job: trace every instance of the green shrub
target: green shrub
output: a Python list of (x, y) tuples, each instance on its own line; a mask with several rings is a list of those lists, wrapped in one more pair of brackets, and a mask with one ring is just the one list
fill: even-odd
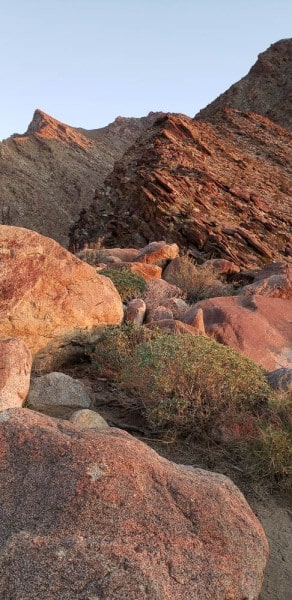
[(157, 333), (154, 339), (143, 341), (133, 348), (131, 360), (122, 364), (121, 379), (123, 388), (132, 393), (134, 403), (138, 403), (148, 422), (155, 429), (173, 428), (178, 434), (198, 434), (211, 430), (219, 417), (221, 421), (228, 416), (255, 409), (258, 404), (269, 397), (271, 392), (265, 378), (263, 369), (234, 350), (202, 336), (176, 335)]
[(131, 272), (126, 266), (121, 268), (106, 268), (98, 273), (110, 278), (113, 282), (119, 293), (123, 301), (128, 301), (135, 298), (141, 298), (145, 292), (146, 286), (146, 282), (144, 278), (138, 274)]
[(107, 327), (101, 334), (91, 354), (91, 359), (101, 376), (105, 376), (117, 381), (120, 379), (122, 370), (125, 364), (130, 364), (135, 347), (144, 341), (152, 339), (157, 333), (146, 328), (137, 328), (130, 325), (124, 325), (120, 327)]

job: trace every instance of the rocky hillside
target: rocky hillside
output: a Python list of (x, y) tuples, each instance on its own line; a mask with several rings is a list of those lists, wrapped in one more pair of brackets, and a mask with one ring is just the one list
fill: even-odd
[(106, 180), (103, 194), (98, 193), (90, 209), (82, 213), (79, 220), (71, 230), (71, 249), (79, 249), (104, 235), (106, 245), (142, 245), (159, 238), (177, 242), (180, 246), (189, 248), (195, 257), (202, 259), (217, 257), (227, 258), (242, 266), (258, 265), (273, 260), (286, 260), (291, 252), (289, 244), (289, 226), (291, 219), (291, 133), (265, 117), (232, 109), (221, 109), (214, 115), (212, 124), (180, 115), (168, 114), (160, 117), (127, 152)]
[(104, 128), (91, 131), (75, 129), (58, 121), (37, 109), (25, 135), (15, 135), (0, 143), (0, 183), (1, 187), (0, 206), (0, 222), (29, 228), (50, 236), (66, 246), (69, 226), (77, 217), (81, 208), (88, 206), (92, 199), (95, 189), (100, 186), (113, 167), (114, 163), (146, 128), (154, 121), (157, 115), (153, 113), (141, 119), (125, 119), (119, 116), (115, 122)]
[(260, 54), (257, 61), (246, 76), (233, 85), (213, 102), (198, 113), (197, 118), (208, 120), (216, 116), (218, 109), (230, 107), (243, 111), (256, 113), (265, 116), (279, 124), (290, 129), (292, 128), (291, 82), (292, 80), (292, 39), (284, 39), (273, 44), (264, 52)]

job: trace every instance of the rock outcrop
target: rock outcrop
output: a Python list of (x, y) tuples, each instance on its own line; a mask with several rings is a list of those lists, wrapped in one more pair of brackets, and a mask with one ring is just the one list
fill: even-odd
[(262, 265), (271, 260), (287, 261), (292, 252), (290, 235), (291, 219), (291, 154), (292, 138), (290, 132), (264, 117), (231, 109), (223, 109), (214, 116), (211, 124), (181, 115), (168, 114), (159, 118), (152, 128), (148, 129), (116, 165), (112, 173), (106, 180), (103, 194), (99, 192), (96, 199), (87, 211), (82, 213), (71, 231), (70, 247), (78, 251), (86, 245), (94, 244), (101, 235), (105, 237), (105, 245), (142, 246), (158, 239), (175, 242), (182, 248), (188, 248), (198, 261), (216, 258), (226, 259), (241, 267), (249, 268)]
[(112, 169), (115, 161), (121, 157), (128, 147), (132, 145), (139, 135), (152, 124), (160, 113), (151, 113), (146, 117), (134, 119), (118, 117), (115, 121), (106, 127), (94, 130), (77, 129), (62, 123), (38, 109), (35, 113), (26, 133), (22, 135), (16, 134), (0, 143), (0, 182), (1, 188), (0, 223), (20, 226), (35, 230), (44, 235), (51, 237), (66, 246), (68, 239), (68, 231), (70, 226), (77, 218), (82, 207), (86, 207), (91, 203), (95, 188), (99, 187)]
[(123, 317), (123, 306), (117, 290), (109, 279), (96, 273), (94, 268), (76, 258), (53, 240), (26, 229), (0, 225), (0, 336), (4, 337), (17, 336), (24, 340), (33, 353), (44, 347), (54, 338), (81, 329), (89, 330), (95, 326), (103, 324), (120, 324)]
[(160, 457), (151, 449), (120, 430), (80, 430), (67, 422), (49, 418), (25, 409), (13, 409), (0, 412), (0, 478), (1, 496), (0, 519), (0, 598), (62, 600), (98, 598), (102, 600), (187, 600), (258, 599), (268, 550), (263, 529), (242, 495), (232, 482), (225, 476), (172, 463)]
[(291, 85), (292, 73), (292, 39), (283, 39), (273, 44), (264, 52), (260, 54), (257, 61), (246, 76), (236, 83), (205, 108), (200, 111), (196, 117), (205, 120), (211, 120), (220, 109), (228, 107), (234, 108), (243, 111), (256, 113), (267, 117), (284, 127), (292, 129)]

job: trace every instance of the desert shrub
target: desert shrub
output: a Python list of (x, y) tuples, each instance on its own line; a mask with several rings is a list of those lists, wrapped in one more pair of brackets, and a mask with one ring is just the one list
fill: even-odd
[(245, 463), (252, 473), (255, 479), (267, 479), (271, 482), (283, 488), (292, 489), (292, 395), (290, 390), (289, 392), (273, 393), (269, 398), (264, 412), (259, 419), (259, 434), (255, 439), (242, 445), (241, 449)]
[(100, 375), (118, 381), (120, 380), (122, 370), (125, 364), (130, 364), (135, 347), (139, 344), (147, 340), (153, 339), (157, 335), (156, 331), (145, 328), (137, 328), (130, 325), (124, 325), (119, 327), (107, 327), (101, 334), (91, 353), (91, 361), (97, 369)]
[(263, 369), (231, 348), (221, 345), (211, 339), (200, 336), (195, 337), (187, 335), (157, 333), (153, 339), (143, 341), (134, 347), (130, 360), (122, 365), (121, 380), (124, 389), (131, 393), (134, 403), (138, 403), (148, 422), (153, 429), (171, 428), (179, 434), (199, 434), (210, 431), (218, 418), (222, 420), (229, 415), (237, 415), (241, 411), (250, 411), (267, 398), (271, 392), (265, 378)]
[(219, 296), (233, 295), (235, 292), (233, 286), (224, 284), (219, 280), (215, 271), (212, 265), (200, 266), (196, 266), (194, 262), (186, 253), (179, 258), (179, 267), (170, 274), (165, 277), (168, 282), (180, 288), (185, 294), (186, 300), (189, 302), (194, 303), (207, 298)]
[(123, 301), (128, 301), (134, 298), (138, 298), (142, 297), (145, 291), (146, 287), (146, 282), (144, 278), (138, 274), (132, 272), (125, 267), (120, 268), (106, 268), (98, 273), (108, 277), (112, 280), (120, 295)]

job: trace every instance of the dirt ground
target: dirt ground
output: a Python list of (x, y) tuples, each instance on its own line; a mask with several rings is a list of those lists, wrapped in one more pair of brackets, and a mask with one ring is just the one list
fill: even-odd
[[(266, 570), (261, 594), (259, 600), (292, 600), (292, 494), (271, 491), (257, 482), (253, 482), (249, 476), (238, 466), (237, 461), (226, 454), (218, 446), (218, 452), (212, 448), (200, 446), (190, 439), (178, 441), (159, 439), (145, 429), (145, 424), (138, 416), (119, 406), (121, 392), (113, 387), (104, 379), (96, 377), (92, 377), (92, 373), (85, 368), (80, 370), (80, 366), (65, 371), (70, 375), (83, 383), (91, 395), (94, 407), (107, 421), (109, 425), (122, 428), (153, 448), (161, 455), (170, 460), (180, 464), (185, 464), (220, 472), (230, 477), (242, 491), (253, 510), (262, 524), (270, 545), (270, 555)], [(69, 415), (65, 412), (52, 415), (65, 418)]]

